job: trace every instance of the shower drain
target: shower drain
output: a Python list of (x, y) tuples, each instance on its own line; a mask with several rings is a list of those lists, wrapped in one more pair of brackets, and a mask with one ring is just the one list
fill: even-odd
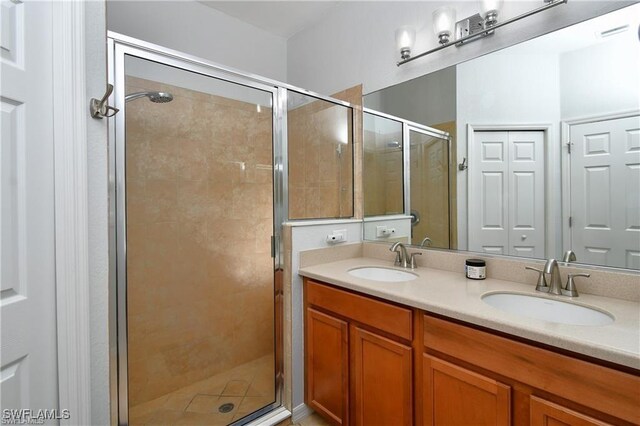
[(224, 403), (226, 404), (222, 404), (219, 408), (218, 411), (222, 413), (227, 413), (233, 410), (234, 408), (234, 404), (232, 403)]

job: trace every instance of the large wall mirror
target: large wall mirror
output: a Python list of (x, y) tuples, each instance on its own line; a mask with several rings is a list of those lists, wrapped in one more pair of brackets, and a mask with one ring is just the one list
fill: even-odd
[[(532, 258), (562, 258), (569, 249), (580, 263), (640, 270), (640, 4), (634, 5), (370, 94), (365, 96), (365, 165), (363, 174), (365, 197), (365, 239), (383, 241), (398, 240), (417, 245)], [(403, 125), (403, 132), (380, 125), (389, 135), (376, 142), (377, 170), (367, 158), (367, 119), (372, 124), (384, 118)], [(393, 175), (393, 185), (375, 182)], [(394, 199), (393, 209), (381, 203)], [(398, 198), (405, 201), (398, 215)], [(436, 132), (446, 132), (446, 139)]]

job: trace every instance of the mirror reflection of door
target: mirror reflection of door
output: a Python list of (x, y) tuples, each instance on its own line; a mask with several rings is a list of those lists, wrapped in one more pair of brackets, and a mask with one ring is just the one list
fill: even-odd
[(411, 128), (409, 132), (410, 148), (410, 197), (411, 211), (416, 213), (420, 216), (420, 220), (412, 229), (412, 235), (411, 242), (418, 245), (424, 242), (424, 246), (436, 248), (450, 248), (449, 191), (449, 141)]
[(580, 262), (602, 265), (636, 269), (640, 269), (640, 141), (639, 133), (640, 116), (598, 121), (573, 125), (570, 129), (571, 141), (570, 172), (571, 227), (570, 225), (571, 246)]
[(468, 211), (469, 229), (469, 250), (486, 253), (536, 258), (545, 258), (544, 147), (544, 131), (476, 131), (469, 143), (469, 207)]

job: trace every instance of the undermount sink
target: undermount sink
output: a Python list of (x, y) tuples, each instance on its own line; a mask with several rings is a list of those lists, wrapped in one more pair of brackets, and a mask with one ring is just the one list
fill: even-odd
[(505, 292), (498, 292), (496, 293), (489, 293), (482, 296), (482, 300), (489, 305), (493, 307), (508, 313), (555, 323), (574, 325), (601, 326), (610, 324), (614, 322), (614, 316), (603, 311), (585, 306), (544, 297)]
[(349, 274), (355, 277), (376, 281), (385, 282), (402, 282), (414, 280), (418, 277), (416, 274), (395, 269), (380, 267), (358, 267), (360, 268), (355, 268), (348, 271)]

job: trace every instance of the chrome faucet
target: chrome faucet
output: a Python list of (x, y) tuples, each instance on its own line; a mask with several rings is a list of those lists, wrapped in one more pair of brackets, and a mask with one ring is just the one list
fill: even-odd
[(556, 295), (562, 295), (562, 282), (557, 261), (554, 259), (548, 259), (546, 262), (543, 270), (545, 274), (550, 274), (550, 280), (547, 280), (549, 287), (548, 293)]
[(396, 242), (388, 249), (391, 251), (396, 253), (396, 257), (394, 265), (398, 266), (402, 266), (403, 268), (407, 268), (409, 264), (409, 257), (405, 245), (400, 242)]
[(576, 259), (576, 254), (572, 250), (568, 250), (564, 253), (563, 258), (563, 262), (568, 263), (574, 261), (575, 263)]

